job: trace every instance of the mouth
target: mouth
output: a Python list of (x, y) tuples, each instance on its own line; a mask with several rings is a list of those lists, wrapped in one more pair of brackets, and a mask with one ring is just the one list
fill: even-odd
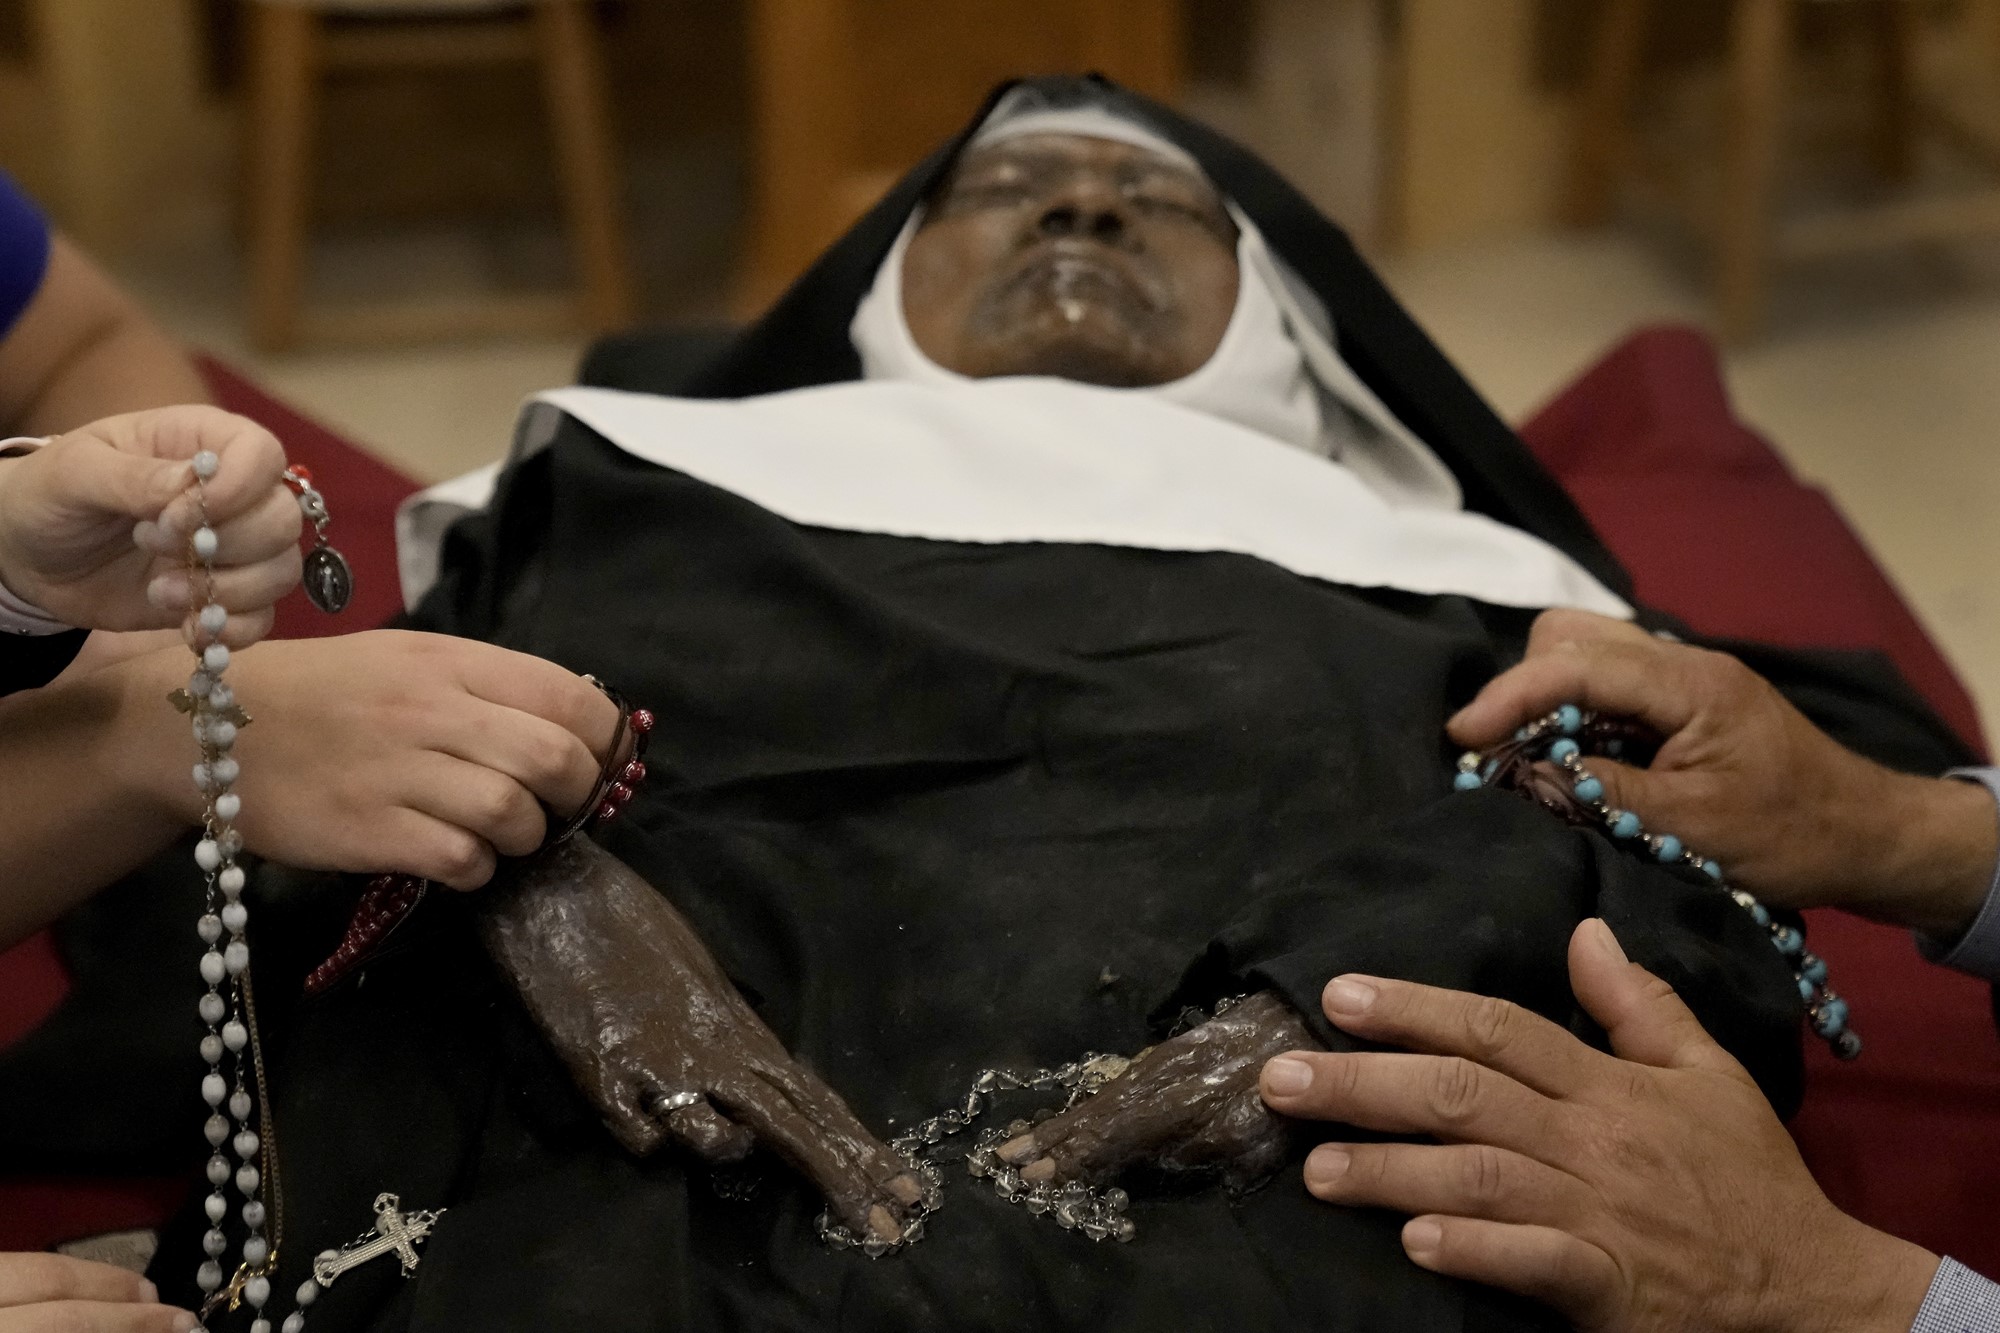
[(1160, 314), (1160, 303), (1124, 264), (1100, 245), (1064, 238), (1035, 248), (994, 294), (1002, 301), (1026, 300), (1047, 302), (1069, 324), (1081, 323), (1094, 307), (1146, 315)]

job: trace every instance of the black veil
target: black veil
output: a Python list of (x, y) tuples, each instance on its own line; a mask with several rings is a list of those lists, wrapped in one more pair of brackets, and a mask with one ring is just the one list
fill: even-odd
[(1287, 263), (1332, 315), (1339, 352), (1385, 405), (1445, 463), (1463, 488), (1466, 507), (1542, 538), (1566, 553), (1612, 590), (1630, 601), (1632, 581), (1564, 491), (1396, 300), (1344, 232), (1259, 157), (1217, 132), (1102, 77), (1049, 77), (1001, 85), (958, 133), (909, 172), (757, 321), (691, 374), (666, 355), (648, 355), (646, 340), (624, 340), (613, 373), (585, 374), (609, 387), (701, 398), (744, 397), (860, 378), (861, 364), (847, 331), (854, 312), (907, 220), (944, 178), (963, 147), (1005, 96), (1028, 97), (1051, 110), (1093, 104), (1137, 121), (1185, 149), (1262, 232), (1272, 251)]

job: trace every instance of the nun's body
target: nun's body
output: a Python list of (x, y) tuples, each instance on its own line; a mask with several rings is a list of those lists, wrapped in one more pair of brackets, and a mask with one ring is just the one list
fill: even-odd
[[(985, 142), (937, 194), (959, 144), (917, 173), (691, 390), (701, 402), (582, 392), (548, 396), (482, 514), (454, 528), (417, 621), (596, 671), (659, 714), (650, 785), (601, 841), (678, 907), (776, 1037), (883, 1137), (959, 1101), (982, 1068), (1043, 1066), (1152, 1044), (1184, 1008), (1255, 992), (1296, 1039), (1342, 1044), (1317, 1010), (1323, 982), (1351, 970), (1497, 994), (1572, 1023), (1563, 952), (1577, 920), (1602, 914), (1632, 957), (1668, 980), (1786, 1111), (1800, 1095), (1799, 999), (1785, 963), (1727, 897), (1500, 792), (1453, 795), (1444, 720), (1520, 648), (1539, 608), (1565, 604), (1626, 613), (1619, 570), (1560, 494), (1377, 287), (1334, 232), (1237, 149), (1101, 84), (1029, 86), (1154, 126), (1151, 132)], [(721, 1177), (674, 1147), (637, 1160), (605, 1132), (479, 945), (472, 902), (427, 907), (361, 980), (298, 1007), (276, 1073), (287, 1223), (278, 1290), (290, 1291), (311, 1255), (360, 1229), (379, 1190), (446, 1213), (409, 1282), (384, 1265), (354, 1270), (311, 1308), (314, 1333), (348, 1330), (1490, 1330), (1552, 1327), (1538, 1309), (1417, 1270), (1400, 1253), (1397, 1217), (1320, 1206), (1296, 1183), (1316, 1129), (1283, 1127), (1276, 1183), (1240, 1194), (1206, 1178), (1128, 1172), (1137, 1239), (1099, 1245), (1007, 1204), (955, 1169), (924, 1240), (878, 1262), (821, 1243), (817, 1192), (769, 1157)], [(1888, 684), (1774, 654), (1757, 662), (1842, 739), (1894, 762), (1941, 767), (1957, 759), (1944, 732)], [(1206, 1120), (1109, 1115), (1057, 1170), (1175, 1160)], [(1330, 310), (1342, 340), (1306, 337), (1307, 295)], [(166, 1284), (195, 1266), (171, 1238), (154, 1273)]]

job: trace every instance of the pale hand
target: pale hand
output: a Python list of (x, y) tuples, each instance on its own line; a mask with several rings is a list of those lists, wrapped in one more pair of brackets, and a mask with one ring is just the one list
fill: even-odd
[[(491, 878), (497, 857), (526, 855), (543, 842), (549, 809), (565, 820), (589, 797), (617, 724), (617, 708), (584, 678), (542, 659), (471, 640), (405, 631), (382, 630), (331, 638), (263, 643), (234, 656), (226, 680), (252, 721), (241, 729), (232, 755), (240, 763), (238, 830), (255, 853), (299, 868), (362, 873), (403, 872), (469, 890)], [(143, 721), (148, 743), (128, 749), (145, 791), (181, 824), (199, 823), (201, 800), (193, 784), (194, 742), (166, 699), (194, 668), (192, 654), (176, 648), (113, 669), (125, 673), (126, 708)]]
[(1572, 986), (1581, 1005), (1608, 1033), (1615, 1056), (1595, 1051), (1549, 1020), (1498, 1000), (1372, 977), (1336, 977), (1324, 995), (1328, 1019), (1354, 1036), (1423, 1054), (1292, 1052), (1265, 1067), (1263, 1097), (1277, 1112), (1388, 1133), (1432, 1136), (1438, 1142), (1322, 1144), (1306, 1161), (1306, 1188), (1328, 1202), (1416, 1214), (1403, 1230), (1405, 1252), (1425, 1268), (1539, 1299), (1591, 1333), (1907, 1333), (1938, 1264), (1936, 1256), (1845, 1217), (1826, 1199), (1749, 1074), (1712, 1040), (1669, 987), (1627, 959), (1604, 922), (1589, 919), (1573, 935), (1568, 956)]
[(1603, 781), (1609, 804), (1636, 812), (1648, 827), (1670, 832), (1724, 866), (1730, 881), (1779, 906), (1839, 906), (1897, 924), (1948, 934), (1965, 928), (1984, 900), (2000, 849), (2000, 827), (1991, 796), (1976, 785), (1897, 774), (1844, 748), (1816, 728), (1769, 684), (1731, 656), (1663, 640), (1627, 622), (1574, 611), (1550, 611), (1537, 618), (1524, 662), (1494, 679), (1448, 726), (1454, 741), (1471, 748), (1486, 748), (1564, 702), (1642, 721), (1666, 739), (1649, 769), (1592, 758), (1585, 765)]
[[(156, 409), (103, 419), (64, 435), (25, 457), (0, 460), (0, 584), (57, 620), (86, 629), (133, 630), (187, 625), (199, 590), (231, 613), (222, 641), (234, 647), (254, 642), (270, 630), (275, 602), (299, 582), (302, 514), (282, 480), (287, 458), (275, 436), (247, 419), (205, 405)], [(196, 590), (190, 582), (187, 547), (205, 506), (206, 519), (219, 538), (212, 589)], [(189, 460), (203, 449), (218, 454), (220, 465), (198, 504)]]
[(160, 1304), (154, 1287), (140, 1276), (109, 1265), (43, 1253), (0, 1253), (0, 1333), (189, 1333), (200, 1326), (192, 1312)]

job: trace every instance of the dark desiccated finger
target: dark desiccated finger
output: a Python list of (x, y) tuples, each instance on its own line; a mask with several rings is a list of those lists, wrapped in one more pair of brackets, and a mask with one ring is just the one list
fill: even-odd
[(783, 1091), (753, 1074), (735, 1079), (711, 1092), (716, 1103), (739, 1123), (750, 1127), (761, 1141), (817, 1185), (833, 1214), (852, 1231), (894, 1243), (902, 1234), (902, 1206), (860, 1166), (854, 1142), (818, 1124), (800, 1111)]
[(698, 1101), (656, 1113), (675, 1139), (712, 1164), (730, 1164), (742, 1161), (755, 1147), (755, 1136), (750, 1130), (719, 1114), (705, 1097)]
[(852, 1168), (904, 1207), (913, 1207), (924, 1198), (924, 1189), (903, 1160), (872, 1134), (833, 1088), (780, 1048), (778, 1056), (756, 1069), (756, 1073), (790, 1099), (794, 1107), (848, 1150)]

